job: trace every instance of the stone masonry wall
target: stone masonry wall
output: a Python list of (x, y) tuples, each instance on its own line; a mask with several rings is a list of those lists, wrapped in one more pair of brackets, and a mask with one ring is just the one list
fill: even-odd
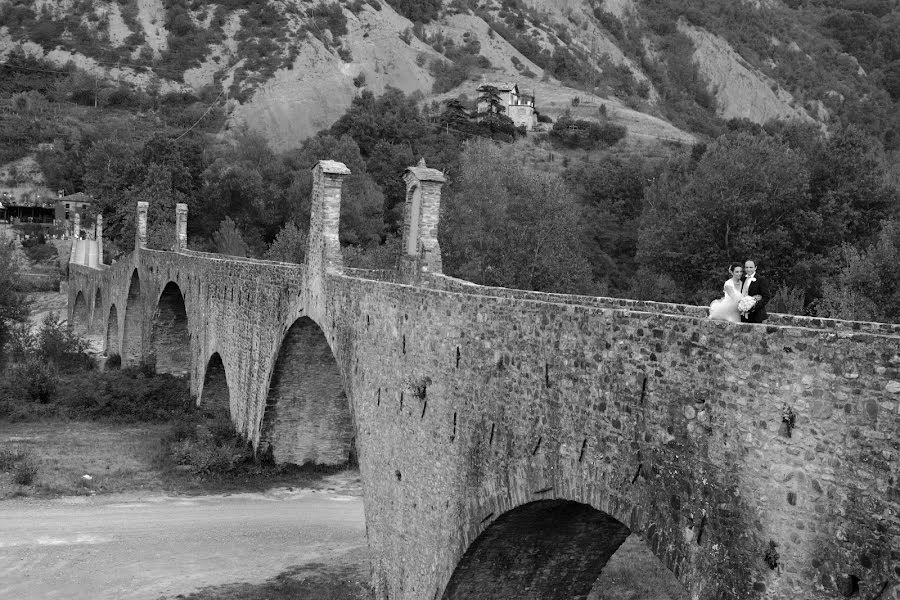
[[(431, 598), (441, 594), (465, 548), (499, 515), (528, 501), (558, 498), (590, 504), (646, 535), (652, 550), (700, 598), (833, 598), (855, 576), (864, 597), (897, 580), (900, 487), (896, 478), (900, 432), (900, 359), (896, 337), (771, 326), (736, 325), (694, 318), (448, 293), (387, 283), (331, 277), (331, 314), (341, 314), (337, 344), (353, 346), (341, 370), (353, 373), (353, 399), (379, 598)], [(780, 557), (774, 570), (764, 562), (772, 541)], [(792, 413), (795, 427), (786, 438), (783, 419)]]

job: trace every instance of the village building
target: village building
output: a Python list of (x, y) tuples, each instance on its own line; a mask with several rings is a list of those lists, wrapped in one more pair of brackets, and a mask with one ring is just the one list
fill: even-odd
[[(511, 118), (516, 127), (523, 127), (529, 131), (533, 130), (537, 123), (537, 115), (535, 109), (535, 93), (528, 94), (521, 91), (516, 83), (494, 82), (487, 82), (481, 86), (479, 90), (484, 87), (491, 86), (498, 90), (501, 103), (505, 110), (505, 115)], [(477, 108), (478, 112), (484, 112), (488, 109), (484, 102), (479, 102)]]
[(72, 235), (76, 214), (80, 222), (85, 223), (85, 214), (91, 205), (93, 199), (83, 192), (67, 195), (60, 189), (55, 197), (48, 195), (35, 196), (30, 194), (25, 194), (18, 196), (8, 191), (0, 191), (0, 223), (28, 223), (64, 227), (66, 235)]

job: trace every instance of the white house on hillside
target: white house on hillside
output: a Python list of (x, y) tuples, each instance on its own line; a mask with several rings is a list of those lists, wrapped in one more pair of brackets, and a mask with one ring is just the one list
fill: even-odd
[[(537, 118), (535, 112), (535, 97), (533, 93), (529, 95), (519, 90), (518, 85), (504, 82), (486, 82), (479, 89), (488, 86), (494, 87), (498, 90), (502, 105), (505, 109), (505, 114), (512, 119), (516, 126), (523, 126), (529, 131), (534, 129), (537, 123)], [(487, 108), (483, 102), (479, 102), (477, 110), (483, 113)]]

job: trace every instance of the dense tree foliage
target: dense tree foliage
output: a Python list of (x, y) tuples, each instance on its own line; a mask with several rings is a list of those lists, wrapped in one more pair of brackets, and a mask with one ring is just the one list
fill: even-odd
[(446, 191), (440, 235), (445, 271), (455, 276), (486, 285), (556, 292), (589, 293), (594, 289), (591, 271), (584, 246), (585, 232), (582, 212), (560, 178), (530, 171), (515, 158), (493, 143), (480, 140), (467, 143), (461, 159), (460, 171)]
[(883, 225), (875, 242), (866, 248), (861, 250), (847, 244), (841, 250), (840, 270), (836, 276), (825, 281), (823, 296), (818, 313), (823, 316), (845, 319), (900, 323), (900, 274), (896, 268), (900, 260), (900, 221), (887, 221)]
[(654, 272), (670, 274), (686, 296), (682, 300), (699, 301), (712, 290), (717, 290), (730, 261), (753, 256), (771, 277), (783, 279), (790, 274), (795, 260), (808, 237), (822, 222), (810, 209), (807, 191), (808, 176), (801, 157), (785, 145), (767, 136), (757, 137), (742, 132), (724, 136), (712, 144), (697, 163), (685, 154), (673, 161), (647, 191), (639, 233), (638, 260)]
[(437, 18), (439, 14), (442, 4), (441, 0), (386, 0), (387, 3), (399, 13), (413, 22), (427, 23)]

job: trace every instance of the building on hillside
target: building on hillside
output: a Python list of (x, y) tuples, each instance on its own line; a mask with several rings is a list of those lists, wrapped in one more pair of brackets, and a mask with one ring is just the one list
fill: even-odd
[(81, 222), (84, 223), (84, 214), (90, 206), (93, 198), (82, 192), (69, 195), (64, 195), (64, 191), (60, 190), (54, 204), (55, 213), (54, 220), (57, 224), (66, 225), (67, 222), (74, 221), (74, 216), (76, 213), (80, 215)]
[[(516, 127), (524, 126), (526, 130), (530, 131), (534, 129), (537, 123), (537, 115), (535, 109), (535, 93), (527, 94), (520, 91), (517, 84), (512, 84), (504, 82), (487, 82), (478, 88), (479, 93), (486, 87), (491, 86), (498, 90), (502, 106), (504, 107), (506, 116), (511, 118)], [(479, 102), (477, 108), (478, 113), (486, 112), (488, 108), (484, 102)]]
[(8, 192), (0, 192), (0, 222), (9, 223), (29, 223), (51, 226), (64, 227), (66, 235), (72, 235), (76, 214), (83, 225), (85, 221), (85, 214), (92, 202), (92, 198), (83, 192), (73, 194), (66, 196), (61, 189), (55, 197), (47, 195), (37, 196), (25, 195), (17, 197)]

